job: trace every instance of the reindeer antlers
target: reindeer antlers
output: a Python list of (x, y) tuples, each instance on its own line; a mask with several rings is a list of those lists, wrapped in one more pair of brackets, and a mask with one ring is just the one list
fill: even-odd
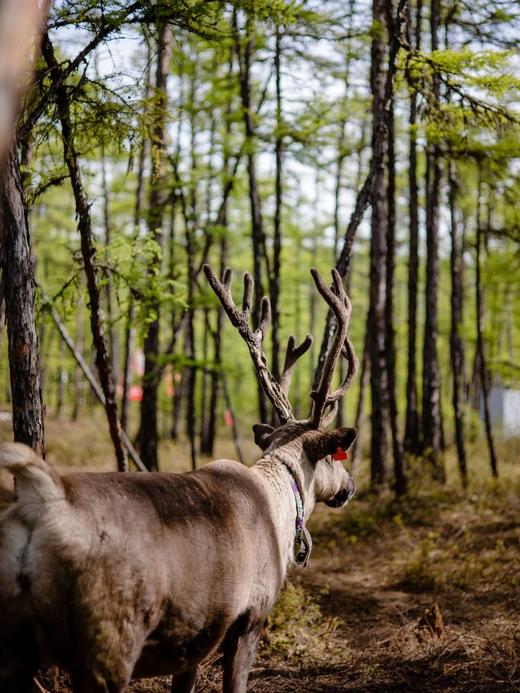
[[(348, 334), (348, 329), (352, 307), (349, 297), (344, 289), (341, 277), (336, 269), (332, 270), (333, 283), (331, 288), (328, 288), (316, 269), (312, 268), (311, 273), (318, 290), (331, 309), (336, 319), (337, 329), (325, 361), (320, 381), (316, 389), (312, 391), (310, 395), (313, 400), (311, 419), (313, 427), (318, 428), (323, 424), (326, 415), (331, 413), (326, 411), (332, 406), (334, 412), (338, 402), (350, 385), (358, 369), (358, 360)], [(336, 363), (342, 354), (348, 362), (347, 372), (339, 388), (333, 392), (329, 393)]]
[[(294, 335), (289, 337), (282, 375), (278, 383), (267, 367), (267, 359), (262, 347), (262, 342), (271, 322), (271, 308), (269, 298), (263, 297), (261, 305), (261, 314), (257, 329), (253, 330), (249, 324), (254, 286), (254, 280), (249, 273), (244, 273), (244, 286), (241, 312), (233, 301), (231, 291), (232, 271), (228, 268), (224, 271), (223, 280), (219, 280), (212, 268), (206, 264), (203, 268), (209, 283), (233, 325), (238, 331), (247, 345), (260, 382), (271, 402), (282, 424), (294, 419), (288, 396), (291, 377), (296, 362), (312, 345), (312, 336), (308, 334), (300, 345), (296, 346)], [(351, 311), (351, 303), (343, 287), (340, 275), (336, 270), (332, 270), (333, 285), (329, 289), (315, 268), (310, 270), (318, 290), (333, 312), (336, 319), (337, 327), (333, 342), (326, 358), (321, 378), (316, 390), (310, 392), (313, 403), (310, 421), (313, 428), (319, 428), (329, 416), (331, 407), (335, 410), (337, 402), (348, 388), (358, 368), (358, 362), (351, 342), (347, 335)], [(336, 363), (342, 354), (348, 362), (347, 372), (339, 388), (333, 392), (329, 392)]]
[(204, 271), (210, 285), (216, 295), (234, 327), (236, 327), (247, 345), (260, 382), (271, 402), (282, 424), (294, 419), (291, 406), (287, 396), (290, 383), (290, 379), (295, 362), (308, 350), (312, 343), (312, 338), (309, 334), (301, 345), (295, 348), (295, 340), (292, 335), (289, 339), (283, 372), (279, 384), (275, 379), (267, 367), (267, 359), (262, 346), (262, 342), (269, 327), (271, 319), (271, 308), (269, 298), (264, 296), (261, 305), (261, 314), (257, 329), (253, 331), (249, 323), (254, 285), (254, 280), (249, 273), (244, 273), (244, 287), (241, 312), (237, 307), (232, 298), (231, 290), (232, 272), (228, 267), (224, 272), (222, 283), (211, 267), (205, 264)]

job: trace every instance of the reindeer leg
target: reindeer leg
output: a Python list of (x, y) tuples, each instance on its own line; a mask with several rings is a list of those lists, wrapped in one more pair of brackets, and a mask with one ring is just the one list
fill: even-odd
[(247, 681), (260, 637), (263, 621), (253, 623), (247, 618), (238, 620), (231, 628), (226, 637), (224, 648), (224, 666), (223, 693), (246, 693)]
[(197, 674), (197, 667), (196, 667), (180, 674), (174, 675), (172, 676), (171, 693), (195, 693), (195, 682)]

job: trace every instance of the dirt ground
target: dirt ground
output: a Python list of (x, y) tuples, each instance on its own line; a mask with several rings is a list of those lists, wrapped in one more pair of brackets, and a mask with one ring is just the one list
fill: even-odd
[[(250, 679), (249, 689), (252, 693), (319, 692), (355, 691), (359, 692), (520, 691), (520, 441), (500, 445), (501, 479), (491, 482), (483, 444), (476, 440), (470, 451), (471, 484), (466, 492), (461, 491), (451, 453), (447, 455), (448, 483), (444, 488), (425, 480), (420, 460), (411, 465), (411, 493), (407, 500), (397, 504), (389, 491), (376, 495), (369, 492), (362, 473), (359, 492), (348, 507), (337, 512), (319, 506), (310, 522), (314, 545), (310, 567), (293, 571), (268, 624)], [(86, 441), (97, 439), (72, 425), (55, 424), (61, 435), (53, 437), (55, 425), (51, 423), (48, 444), (50, 461), (62, 470), (77, 466), (106, 469), (111, 457), (107, 446), (89, 450)], [(196, 693), (219, 692), (220, 668), (218, 659), (200, 671)], [(166, 693), (170, 691), (167, 678), (133, 682), (131, 690), (137, 693)], [(38, 680), (45, 691), (56, 693), (68, 690), (62, 676), (50, 671)], [(187, 461), (176, 451), (174, 468), (180, 470)], [(82, 459), (70, 458), (70, 448), (81, 452)], [(221, 454), (231, 454), (223, 442)], [(171, 448), (162, 453), (171, 457)]]

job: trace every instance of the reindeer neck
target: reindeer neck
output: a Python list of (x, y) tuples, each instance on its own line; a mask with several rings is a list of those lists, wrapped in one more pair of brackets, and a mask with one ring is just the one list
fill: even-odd
[(295, 462), (292, 455), (284, 454), (282, 450), (278, 449), (265, 454), (263, 458), (256, 463), (254, 467), (265, 481), (280, 497), (284, 502), (289, 502), (291, 509), (294, 505), (294, 492), (291, 485), (293, 481), (297, 484), (304, 507), (304, 516), (306, 521), (314, 508), (315, 500), (312, 466), (307, 462), (308, 470), (300, 461)]

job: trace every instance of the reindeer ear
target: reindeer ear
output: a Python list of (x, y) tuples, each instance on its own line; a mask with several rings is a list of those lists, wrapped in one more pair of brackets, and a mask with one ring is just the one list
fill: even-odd
[(356, 429), (352, 428), (340, 428), (327, 432), (313, 431), (308, 433), (304, 440), (303, 445), (306, 456), (312, 462), (317, 462), (327, 456), (335, 453), (338, 447), (346, 451), (353, 443), (357, 435)]
[(269, 447), (271, 440), (271, 435), (275, 429), (271, 425), (262, 423), (253, 425), (254, 438), (256, 445), (260, 447), (263, 452)]

